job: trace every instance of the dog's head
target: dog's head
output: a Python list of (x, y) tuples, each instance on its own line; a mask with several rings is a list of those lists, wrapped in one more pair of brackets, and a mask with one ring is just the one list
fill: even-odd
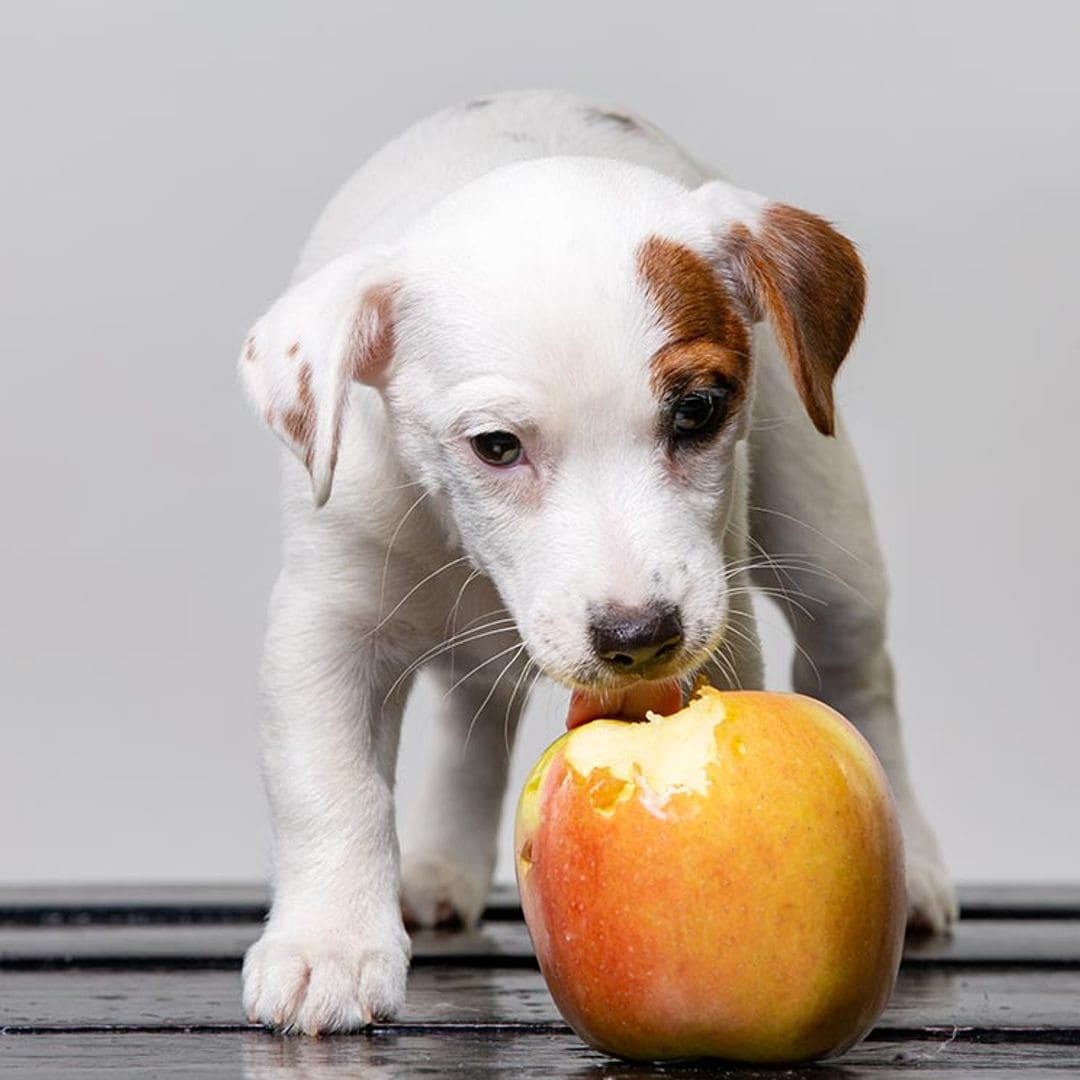
[(291, 289), (257, 325), (246, 344), (241, 369), (263, 416), (306, 463), (319, 505), (329, 497), (350, 384), (357, 380), (382, 392), (399, 452), (418, 479), (443, 503), (467, 553), (494, 581), (536, 663), (556, 679), (593, 690), (674, 676), (700, 664), (725, 631), (728, 580), (722, 538), (735, 495), (736, 459), (749, 428), (753, 378), (751, 326), (770, 317), (808, 416), (825, 435), (833, 430), (832, 380), (853, 339), (862, 309), (865, 277), (852, 245), (817, 217), (714, 181), (692, 191), (649, 170), (601, 158), (530, 161), (496, 170), (439, 203), (392, 250), (362, 251), (342, 257)]

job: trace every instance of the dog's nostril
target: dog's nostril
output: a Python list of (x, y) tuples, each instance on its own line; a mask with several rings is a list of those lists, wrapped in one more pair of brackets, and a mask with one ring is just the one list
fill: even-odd
[(608, 664), (626, 671), (642, 668), (677, 651), (683, 641), (681, 621), (677, 608), (669, 606), (639, 609), (611, 608), (593, 619), (591, 626), (592, 641), (597, 656)]

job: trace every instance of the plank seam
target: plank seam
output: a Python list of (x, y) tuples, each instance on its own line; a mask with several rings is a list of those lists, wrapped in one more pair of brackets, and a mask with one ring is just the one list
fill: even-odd
[[(923, 1027), (876, 1027), (865, 1037), (864, 1042), (899, 1042), (947, 1040), (966, 1043), (1080, 1045), (1080, 1027), (1022, 1026), (967, 1026), (932, 1025)], [(100, 1034), (218, 1034), (271, 1033), (260, 1025), (237, 1022), (232, 1023), (180, 1024), (94, 1024), (70, 1025), (15, 1024), (0, 1027), (0, 1036)], [(328, 1038), (349, 1038), (441, 1033), (452, 1034), (518, 1034), (559, 1035), (572, 1033), (568, 1025), (557, 1022), (499, 1021), (487, 1022), (465, 1021), (405, 1021), (400, 1023), (384, 1022), (348, 1036), (332, 1036)]]

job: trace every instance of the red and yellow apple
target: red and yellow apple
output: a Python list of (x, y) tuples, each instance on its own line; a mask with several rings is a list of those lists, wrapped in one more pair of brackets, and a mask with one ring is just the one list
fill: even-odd
[(685, 709), (638, 723), (597, 718), (564, 734), (544, 753), (525, 784), (516, 819), (516, 866), (524, 913), (540, 966), (559, 1011), (585, 1043), (618, 1056), (649, 1060), (709, 1056), (756, 1063), (804, 1062), (840, 1053), (864, 1036), (882, 1012), (894, 986), (902, 948), (906, 907), (901, 835), (888, 782), (869, 745), (841, 715), (813, 699), (793, 694), (718, 691), (705, 685)]

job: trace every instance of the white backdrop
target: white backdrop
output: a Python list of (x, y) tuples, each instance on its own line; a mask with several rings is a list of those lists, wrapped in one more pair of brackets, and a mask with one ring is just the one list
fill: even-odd
[[(959, 879), (1080, 879), (1077, 810), (1078, 519), (1074, 414), (1080, 394), (1077, 252), (1080, 248), (1080, 5), (1073, 3), (902, 2), (594, 3), (150, 2), (44, 3), (12, 6), (0, 42), (2, 380), (0, 554), (0, 881), (252, 878), (266, 872), (266, 816), (255, 759), (255, 672), (265, 604), (277, 557), (276, 446), (245, 412), (233, 373), (242, 334), (282, 286), (307, 229), (331, 192), (373, 148), (416, 118), (459, 99), (503, 88), (556, 85), (621, 103), (649, 117), (740, 183), (829, 216), (858, 241), (872, 276), (869, 316), (838, 391), (870, 481), (894, 587), (892, 640), (916, 783)], [(512, 782), (560, 727), (562, 697), (541, 692), (528, 718)], [(402, 750), (403, 799), (421, 750), (416, 716)], [(786, 645), (769, 613), (772, 681), (783, 685)]]

